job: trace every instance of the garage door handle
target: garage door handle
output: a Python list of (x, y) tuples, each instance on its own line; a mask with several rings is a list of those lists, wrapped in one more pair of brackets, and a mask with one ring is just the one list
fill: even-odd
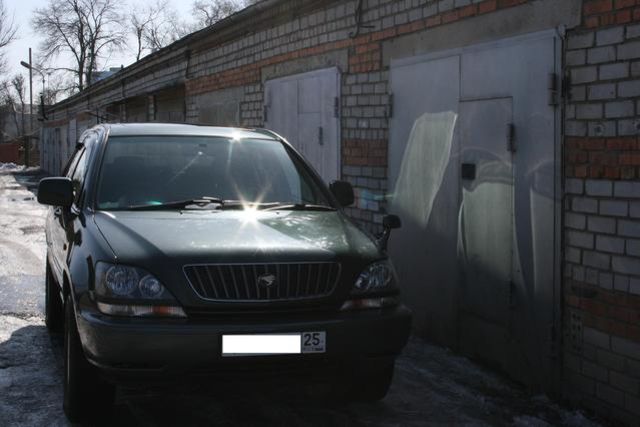
[(319, 127), (318, 130), (318, 142), (320, 146), (324, 145), (323, 127)]
[(461, 176), (463, 180), (475, 180), (476, 178), (476, 164), (472, 163), (462, 163), (461, 166)]

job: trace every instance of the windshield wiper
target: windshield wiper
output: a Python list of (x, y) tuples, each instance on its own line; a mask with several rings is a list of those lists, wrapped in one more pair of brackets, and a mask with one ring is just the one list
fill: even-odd
[[(216, 197), (204, 196), (199, 198), (165, 202), (156, 204), (136, 205), (126, 207), (125, 210), (154, 210), (177, 209), (185, 208), (190, 205), (195, 205), (201, 208), (211, 204), (216, 204), (222, 207), (227, 201)], [(228, 201), (232, 203), (236, 201)]]
[(264, 210), (290, 210), (313, 211), (335, 211), (335, 208), (325, 205), (312, 204), (302, 203), (278, 203), (263, 209)]
[(135, 205), (122, 208), (125, 210), (138, 210), (143, 211), (179, 209), (183, 209), (191, 206), (195, 209), (202, 209), (209, 208), (209, 205), (217, 205), (214, 209), (226, 210), (237, 209), (244, 209), (248, 207), (254, 207), (260, 210), (296, 210), (319, 211), (334, 211), (335, 209), (326, 205), (299, 203), (292, 203), (270, 202), (265, 203), (255, 202), (249, 202), (238, 200), (226, 200), (216, 197), (204, 196), (199, 198), (164, 202), (155, 204)]

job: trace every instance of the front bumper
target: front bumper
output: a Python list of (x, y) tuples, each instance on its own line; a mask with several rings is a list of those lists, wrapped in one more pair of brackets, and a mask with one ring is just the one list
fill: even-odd
[[(393, 358), (400, 352), (407, 342), (411, 326), (411, 313), (405, 306), (391, 308), (329, 313), (282, 314), (261, 317), (256, 315), (226, 317), (203, 320), (183, 319), (179, 320), (135, 319), (110, 317), (90, 309), (79, 310), (77, 314), (78, 329), (85, 353), (90, 362), (110, 373), (121, 375), (158, 372), (164, 374), (169, 372), (180, 373), (191, 371), (224, 371), (229, 367), (261, 362), (288, 365), (312, 362), (323, 363), (367, 359)], [(222, 334), (298, 333), (306, 331), (326, 331), (326, 353), (281, 356), (221, 357)]]

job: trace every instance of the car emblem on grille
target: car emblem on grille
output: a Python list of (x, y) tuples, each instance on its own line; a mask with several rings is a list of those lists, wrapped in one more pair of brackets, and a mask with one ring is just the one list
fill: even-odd
[(258, 285), (262, 288), (263, 288), (267, 289), (273, 287), (276, 283), (277, 279), (275, 275), (271, 274), (263, 274), (263, 275), (257, 277)]

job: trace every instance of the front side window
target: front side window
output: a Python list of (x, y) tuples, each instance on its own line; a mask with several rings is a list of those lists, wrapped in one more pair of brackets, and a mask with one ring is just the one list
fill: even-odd
[(71, 178), (72, 180), (74, 192), (74, 200), (77, 205), (83, 185), (84, 181), (84, 177), (86, 173), (86, 169), (88, 156), (85, 147), (78, 154), (78, 161), (75, 167), (75, 169)]
[(329, 205), (321, 189), (303, 164), (282, 144), (276, 141), (261, 139), (235, 139), (224, 137), (178, 136), (125, 136), (109, 138), (102, 161), (97, 198), (97, 208), (105, 210), (161, 205), (177, 201), (199, 199), (208, 197), (222, 200), (264, 204), (279, 203)]
[(71, 178), (76, 166), (79, 159), (83, 151), (83, 149), (79, 149), (79, 150), (74, 151), (73, 155), (72, 155), (67, 164), (63, 170), (62, 175), (66, 177)]

